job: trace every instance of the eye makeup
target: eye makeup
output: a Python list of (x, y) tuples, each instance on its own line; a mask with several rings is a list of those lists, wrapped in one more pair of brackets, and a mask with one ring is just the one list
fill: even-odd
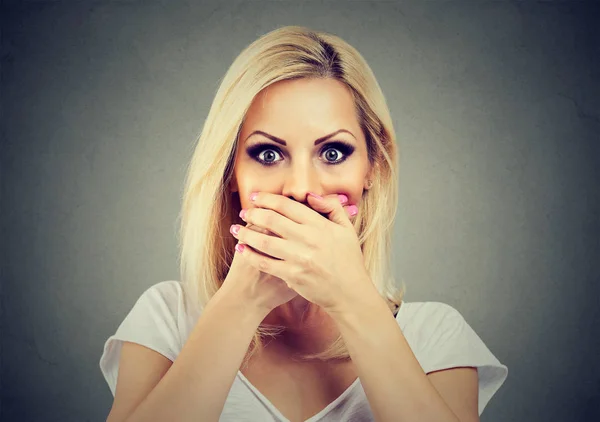
[[(271, 161), (267, 161), (263, 158), (260, 157), (263, 152), (270, 151), (283, 156), (285, 155), (280, 148), (270, 143), (262, 142), (250, 146), (246, 148), (246, 151), (249, 156), (256, 161), (265, 166), (271, 166), (282, 160)], [(328, 151), (339, 151), (338, 156), (340, 152), (343, 157), (333, 161), (325, 159), (324, 162), (329, 165), (337, 165), (343, 162), (354, 152), (355, 148), (352, 144), (342, 141), (332, 141), (324, 144), (320, 151), (320, 155)]]

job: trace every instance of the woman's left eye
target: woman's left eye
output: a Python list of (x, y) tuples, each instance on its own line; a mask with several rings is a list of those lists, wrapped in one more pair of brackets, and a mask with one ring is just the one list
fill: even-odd
[(334, 142), (327, 144), (323, 150), (323, 154), (325, 157), (325, 161), (330, 164), (338, 164), (344, 161), (351, 155), (354, 150), (353, 146), (349, 144), (341, 142)]
[[(344, 160), (345, 156), (338, 149), (334, 148), (329, 148), (324, 151), (324, 155), (327, 162), (334, 163), (340, 162)], [(343, 158), (339, 159), (341, 154)]]

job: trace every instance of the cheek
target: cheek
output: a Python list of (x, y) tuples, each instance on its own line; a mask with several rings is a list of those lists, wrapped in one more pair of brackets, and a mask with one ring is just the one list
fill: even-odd
[(240, 163), (236, 163), (238, 165), (234, 173), (237, 183), (237, 192), (239, 196), (240, 204), (242, 209), (246, 209), (250, 207), (252, 203), (249, 198), (251, 193), (253, 192), (252, 188), (258, 184), (251, 178), (252, 174), (244, 169), (244, 165)]
[(249, 199), (250, 193), (243, 189), (240, 189), (239, 193), (240, 203), (242, 209), (246, 209), (250, 207), (251, 206), (251, 202)]
[(350, 199), (346, 205), (359, 205), (362, 199), (363, 193), (363, 188), (362, 183), (360, 185), (354, 184), (353, 186), (339, 192), (344, 194)]
[(363, 198), (364, 184), (364, 175), (365, 173), (362, 167), (352, 167), (344, 171), (342, 177), (331, 185), (331, 189), (327, 189), (333, 193), (343, 194), (347, 196), (349, 200), (346, 205), (359, 205)]
[(240, 188), (238, 192), (239, 196), (240, 204), (242, 209), (246, 209), (254, 207), (254, 203), (250, 200), (250, 196), (253, 192), (262, 190), (265, 191), (265, 189), (260, 187), (261, 186), (258, 182), (253, 184), (248, 184), (240, 186)]

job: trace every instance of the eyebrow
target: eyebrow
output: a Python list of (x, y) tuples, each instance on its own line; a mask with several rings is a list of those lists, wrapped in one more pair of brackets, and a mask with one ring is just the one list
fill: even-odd
[[(259, 130), (255, 130), (248, 136), (244, 142), (246, 142), (251, 136), (256, 135), (261, 135), (270, 139), (271, 140), (284, 146), (287, 146), (286, 141), (282, 139), (267, 133)], [(342, 132), (346, 132), (352, 136), (356, 139), (353, 134), (349, 131), (345, 129), (340, 129), (340, 130), (316, 139), (314, 145), (317, 145), (325, 141), (335, 135)]]

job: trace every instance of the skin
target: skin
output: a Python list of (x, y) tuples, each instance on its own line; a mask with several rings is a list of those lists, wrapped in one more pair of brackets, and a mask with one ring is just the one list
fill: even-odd
[[(334, 79), (300, 79), (278, 82), (261, 91), (254, 99), (243, 122), (235, 156), (234, 175), (230, 188), (231, 192), (238, 192), (242, 209), (254, 207), (249, 198), (252, 192), (268, 192), (286, 196), (309, 207), (307, 197), (309, 192), (325, 197), (329, 195), (344, 194), (349, 198), (347, 205), (358, 205), (372, 175), (372, 170), (368, 157), (366, 141), (355, 112), (352, 96), (344, 84)], [(322, 324), (327, 315), (300, 295), (275, 309), (266, 317), (265, 322), (286, 326), (298, 344), (304, 343), (303, 338), (316, 327), (328, 328)], [(355, 150), (346, 153), (336, 145), (327, 145), (336, 140), (350, 144)], [(251, 133), (260, 130), (285, 141), (287, 145), (283, 146), (265, 136)], [(340, 130), (345, 129), (351, 133), (342, 132), (315, 146), (315, 140)], [(251, 155), (246, 149), (257, 144), (268, 144)], [(274, 163), (268, 166), (260, 162)], [(341, 160), (341, 164), (330, 164)]]

